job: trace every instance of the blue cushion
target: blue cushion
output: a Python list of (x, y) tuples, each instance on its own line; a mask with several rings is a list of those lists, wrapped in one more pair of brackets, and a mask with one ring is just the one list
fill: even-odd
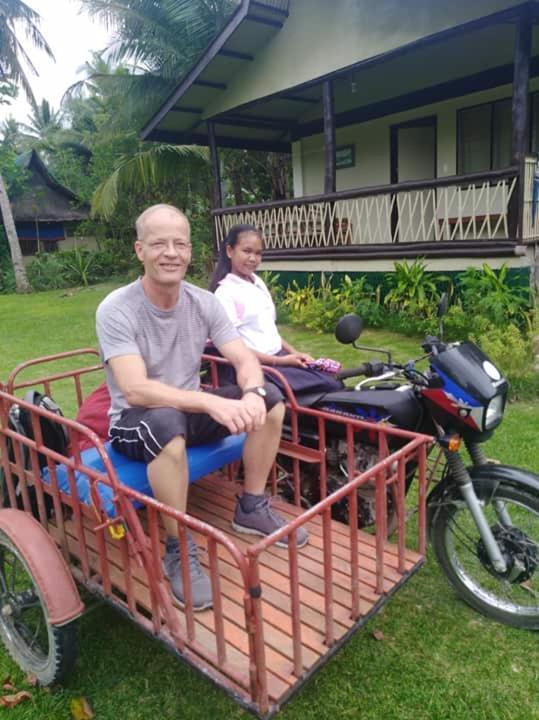
[[(230, 436), (216, 442), (187, 448), (187, 454), (190, 483), (232, 462), (241, 458), (246, 435)], [(114, 450), (108, 441), (104, 447), (115, 469), (120, 482), (141, 493), (151, 496), (153, 495), (147, 476), (146, 463), (130, 459)], [(82, 464), (100, 472), (105, 472), (105, 468), (96, 448), (89, 448), (81, 453)], [(76, 472), (75, 477), (79, 499), (87, 505), (91, 505), (89, 477), (81, 472)], [(112, 488), (102, 483), (98, 483), (98, 489), (106, 513), (111, 517), (115, 517)], [(67, 470), (65, 465), (61, 464), (56, 467), (58, 484), (61, 491), (70, 494)], [(42, 474), (45, 482), (50, 483), (49, 470), (45, 468)]]

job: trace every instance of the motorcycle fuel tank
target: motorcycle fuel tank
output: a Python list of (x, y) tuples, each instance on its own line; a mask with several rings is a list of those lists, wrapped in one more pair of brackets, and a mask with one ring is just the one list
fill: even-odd
[(364, 420), (376, 422), (385, 421), (403, 429), (415, 431), (419, 428), (422, 418), (422, 410), (421, 405), (412, 387), (404, 385), (394, 389), (372, 388), (361, 390), (344, 390), (326, 394), (317, 405), (319, 409)]

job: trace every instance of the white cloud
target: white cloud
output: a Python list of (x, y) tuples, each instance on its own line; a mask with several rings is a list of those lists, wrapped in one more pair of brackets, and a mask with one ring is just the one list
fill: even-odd
[[(66, 89), (81, 77), (76, 72), (90, 57), (91, 51), (103, 50), (108, 44), (111, 34), (104, 26), (81, 11), (80, 3), (76, 0), (25, 0), (30, 7), (40, 14), (41, 18), (40, 28), (42, 33), (53, 51), (56, 62), (51, 61), (44, 53), (33, 50), (22, 33), (19, 37), (40, 75), (28, 74), (35, 96), (38, 101), (44, 98), (50, 102), (54, 109), (58, 109), (62, 97)], [(13, 114), (19, 121), (24, 121), (29, 111), (29, 106), (24, 97), (23, 93), (19, 91), (19, 98), (10, 106), (0, 106), (0, 120)]]

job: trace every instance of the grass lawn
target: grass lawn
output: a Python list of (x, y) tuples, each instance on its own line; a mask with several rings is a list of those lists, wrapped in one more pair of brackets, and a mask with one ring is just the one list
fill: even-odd
[[(501, 626), (483, 618), (456, 599), (429, 552), (427, 565), (399, 592), (393, 600), (326, 665), (280, 713), (283, 720), (358, 718), (365, 720), (539, 720), (539, 635)], [(85, 696), (91, 704), (97, 720), (235, 719), (251, 717), (195, 671), (170, 656), (156, 643), (110, 609), (100, 605), (80, 621), (80, 660), (63, 688), (32, 691), (32, 700), (4, 713), (14, 720), (57, 720), (70, 718), (69, 704), (73, 698)], [(3, 351), (0, 357), (0, 379), (4, 380), (15, 364), (27, 358), (95, 344), (94, 313), (97, 304), (114, 286), (102, 285), (76, 292), (57, 291), (21, 297), (0, 295), (0, 329)], [(503, 427), (488, 445), (488, 455), (539, 472), (539, 409), (536, 404), (509, 404)], [(366, 355), (338, 345), (331, 337), (287, 327), (282, 332), (291, 342), (315, 355), (332, 355), (351, 365), (366, 359)], [(363, 343), (391, 347), (403, 359), (421, 354), (417, 340), (386, 333), (365, 331)], [(9, 677), (21, 690), (25, 687), (23, 675), (0, 648), (0, 678)]]

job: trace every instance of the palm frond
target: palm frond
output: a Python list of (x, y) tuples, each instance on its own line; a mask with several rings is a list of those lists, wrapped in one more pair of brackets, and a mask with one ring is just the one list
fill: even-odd
[(139, 192), (154, 188), (160, 184), (174, 180), (181, 170), (181, 160), (189, 156), (208, 161), (208, 149), (197, 146), (160, 144), (148, 149), (144, 149), (134, 155), (121, 157), (113, 173), (97, 187), (92, 199), (92, 216), (101, 217), (107, 220), (113, 216), (117, 204), (120, 191), (124, 193)]

